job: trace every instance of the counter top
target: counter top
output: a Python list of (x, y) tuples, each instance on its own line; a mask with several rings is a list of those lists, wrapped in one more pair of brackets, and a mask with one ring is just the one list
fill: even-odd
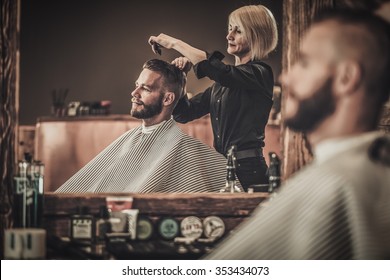
[[(250, 215), (255, 208), (268, 197), (269, 193), (256, 193), (250, 194), (246, 193), (230, 194), (208, 193), (183, 194), (179, 193), (151, 194), (122, 193), (118, 194), (56, 194), (50, 193), (45, 195), (44, 226), (47, 230), (49, 258), (64, 258), (69, 259), (90, 258), (141, 259), (197, 259), (210, 250), (221, 240), (227, 236), (234, 228)], [(100, 205), (106, 205), (107, 197), (132, 197), (131, 209), (139, 209), (139, 215), (145, 216), (151, 220), (155, 231), (162, 219), (169, 217), (174, 219), (180, 224), (183, 219), (190, 216), (194, 216), (205, 222), (205, 217), (216, 216), (223, 220), (225, 229), (223, 237), (208, 244), (195, 240), (189, 244), (185, 243), (180, 244), (173, 240), (164, 240), (156, 233), (149, 241), (131, 240), (126, 239), (120, 240), (107, 238), (103, 247), (99, 247), (94, 242), (84, 247), (71, 242), (70, 237), (70, 218), (75, 212), (77, 206), (88, 206), (89, 214), (97, 217)], [(104, 248), (99, 253), (98, 248)], [(185, 255), (179, 252), (185, 250)]]

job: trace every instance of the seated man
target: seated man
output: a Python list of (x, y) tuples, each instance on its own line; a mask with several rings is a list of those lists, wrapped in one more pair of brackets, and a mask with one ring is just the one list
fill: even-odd
[(314, 161), (287, 181), (276, 195), (262, 207), (260, 206), (247, 221), (240, 225), (233, 235), (225, 240), (206, 258), (211, 259), (390, 259), (390, 138), (375, 130), (383, 104), (389, 100), (390, 46), (388, 25), (380, 19), (368, 13), (342, 11), (329, 14), (316, 21), (306, 34), (300, 49), (300, 60), (280, 80), (289, 93), (284, 114), (286, 125), (295, 130), (306, 132), (314, 151)]
[(152, 59), (145, 63), (132, 93), (132, 101), (131, 115), (142, 120), (142, 125), (125, 133), (111, 144), (61, 186), (56, 192), (61, 193), (68, 192), (77, 193), (84, 192), (135, 192), (139, 193), (162, 192), (217, 192), (225, 185), (226, 169), (226, 159), (206, 145), (182, 132), (170, 115), (184, 91), (186, 81), (185, 74), (174, 66), (162, 60)]

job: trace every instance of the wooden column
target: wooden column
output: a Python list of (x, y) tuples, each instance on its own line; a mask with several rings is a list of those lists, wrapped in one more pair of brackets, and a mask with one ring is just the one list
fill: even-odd
[[(298, 56), (299, 46), (303, 35), (314, 17), (322, 10), (334, 6), (334, 0), (315, 0), (311, 1), (291, 0), (284, 0), (283, 7), (283, 54), (282, 67), (283, 71), (288, 71), (294, 62), (299, 58)], [(282, 145), (283, 161), (282, 170), (283, 178), (286, 179), (306, 164), (312, 160), (312, 155), (310, 146), (304, 134), (294, 132), (282, 125)], [(285, 101), (287, 97), (287, 88), (282, 88), (282, 120), (283, 120)]]
[(12, 188), (16, 154), (15, 152), (18, 122), (19, 66), (19, 36), (20, 0), (0, 0), (0, 4), (1, 12), (0, 16), (1, 24), (1, 47), (0, 51), (1, 55), (0, 60), (1, 91), (0, 108), (1, 113), (0, 126), (0, 208), (0, 221), (1, 225), (0, 238), (1, 257), (3, 260), (3, 245), (4, 229), (8, 228), (11, 224), (12, 202)]

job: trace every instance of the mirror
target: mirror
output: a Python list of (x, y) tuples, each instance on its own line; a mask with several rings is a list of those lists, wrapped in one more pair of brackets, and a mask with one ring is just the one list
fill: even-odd
[[(160, 2), (119, 0), (114, 3), (108, 0), (63, 0), (57, 1), (43, 0), (33, 1), (21, 0), (21, 17), (20, 50), (21, 54), (20, 71), (20, 110), (19, 125), (24, 126), (35, 126), (37, 119), (43, 116), (51, 116), (52, 92), (67, 92), (65, 103), (73, 101), (90, 101), (111, 100), (111, 114), (128, 115), (130, 105), (129, 96), (143, 63), (150, 58), (157, 57), (146, 42), (150, 35), (156, 35), (162, 32), (176, 37), (207, 51), (219, 50), (224, 53), (226, 62), (233, 63), (233, 58), (226, 53), (226, 41), (227, 19), (230, 12), (245, 4), (263, 4), (272, 11), (279, 25), (280, 38), (277, 50), (266, 60), (273, 68), (275, 77), (279, 76), (281, 65), (282, 1), (248, 1), (240, 2), (219, 0), (203, 2), (195, 1), (187, 2), (183, 8), (183, 1), (173, 0)], [(76, 165), (72, 162), (62, 161), (58, 154), (64, 152), (55, 148), (58, 153), (51, 158), (49, 163), (44, 161), (48, 172), (53, 165), (58, 165), (62, 168), (69, 166), (73, 166), (69, 172), (73, 174), (81, 166), (91, 159), (91, 154)], [(212, 83), (206, 79), (197, 80), (191, 70), (187, 88), (189, 92), (200, 92)], [(179, 55), (176, 51), (163, 51), (161, 58), (170, 62)], [(118, 136), (119, 132), (97, 144), (99, 150)], [(208, 145), (212, 145), (212, 138), (206, 136)], [(24, 142), (24, 148), (28, 149), (27, 138)], [(51, 148), (44, 142), (42, 149)], [(58, 141), (64, 141), (61, 135), (57, 136)], [(211, 126), (207, 131), (211, 133)]]
[[(145, 61), (156, 56), (147, 43), (149, 36), (164, 33), (174, 36), (207, 51), (219, 50), (225, 54), (225, 62), (234, 63), (232, 57), (226, 53), (226, 43), (227, 19), (230, 12), (244, 4), (263, 4), (271, 9), (279, 25), (279, 35), (282, 31), (282, 1), (229, 1), (217, 0), (204, 3), (197, 1), (188, 1), (184, 6), (181, 0), (171, 0), (162, 2), (137, 0), (133, 1), (122, 0), (114, 2), (107, 0), (88, 0), (84, 1), (70, 0), (51, 1), (47, 0), (30, 1), (21, 0), (21, 17), (20, 50), (21, 54), (20, 105), (20, 125), (34, 125), (38, 117), (51, 115), (52, 91), (68, 90), (65, 102), (111, 100), (111, 114), (128, 114), (129, 108), (128, 95), (131, 91)], [(211, 83), (206, 79), (196, 80), (191, 70), (188, 82), (188, 91), (196, 93), (204, 89)], [(267, 60), (274, 70), (275, 77), (279, 76), (281, 65), (281, 39), (277, 49)], [(163, 51), (161, 58), (170, 62), (179, 55), (176, 51)]]

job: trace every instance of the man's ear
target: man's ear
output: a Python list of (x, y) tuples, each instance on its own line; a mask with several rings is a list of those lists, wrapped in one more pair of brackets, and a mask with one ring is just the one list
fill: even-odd
[(163, 103), (164, 106), (169, 106), (174, 103), (175, 99), (175, 94), (173, 92), (169, 92), (169, 91), (164, 94)]
[(336, 69), (336, 73), (334, 82), (333, 89), (336, 95), (340, 96), (352, 94), (354, 92), (359, 88), (362, 82), (362, 69), (358, 62), (354, 61), (343, 61), (338, 64)]

